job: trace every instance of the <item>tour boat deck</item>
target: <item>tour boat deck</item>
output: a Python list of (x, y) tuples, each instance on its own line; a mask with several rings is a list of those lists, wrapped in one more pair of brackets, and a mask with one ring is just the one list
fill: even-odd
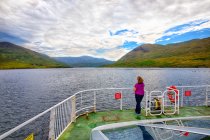
[[(105, 127), (109, 124), (108, 126), (115, 127), (125, 124), (130, 124), (134, 123), (135, 126), (137, 122), (145, 123), (154, 119), (157, 121), (162, 121), (170, 119), (175, 120), (179, 117), (188, 117), (201, 116), (209, 118), (210, 116), (210, 95), (210, 85), (197, 85), (195, 86), (176, 86), (177, 89), (172, 89), (172, 87), (167, 87), (163, 90), (157, 90), (149, 91), (145, 90), (145, 96), (142, 102), (142, 107), (146, 108), (142, 111), (142, 115), (138, 116), (134, 113), (135, 99), (132, 93), (134, 89), (130, 88), (106, 88), (90, 89), (79, 91), (71, 96), (35, 116), (4, 133), (0, 135), (0, 139), (15, 137), (19, 137), (20, 140), (32, 135), (38, 139), (48, 138), (46, 139), (73, 140), (87, 140), (91, 139), (96, 140), (101, 139), (97, 136), (99, 131), (97, 133), (96, 129)], [(97, 112), (83, 115), (81, 115), (88, 112)], [(40, 124), (40, 122), (45, 122), (46, 124)], [(49, 130), (48, 132), (44, 132), (43, 130)], [(31, 125), (32, 121), (35, 125)], [(161, 110), (154, 110), (159, 108)], [(36, 126), (34, 128), (30, 126)], [(125, 122), (127, 123), (120, 123)]]
[(134, 112), (134, 110), (118, 110), (102, 112), (92, 113), (87, 114), (89, 115), (84, 115), (77, 118), (75, 123), (72, 123), (61, 136), (58, 140), (68, 140), (72, 139), (83, 140), (88, 140), (90, 139), (91, 131), (95, 127), (107, 124), (121, 122), (150, 119), (167, 118), (183, 117), (196, 116), (206, 116), (210, 115), (210, 107), (202, 106), (197, 106), (195, 107), (180, 107), (180, 114), (178, 115), (169, 115), (149, 116), (145, 117), (145, 111), (143, 110), (141, 116), (137, 116)]

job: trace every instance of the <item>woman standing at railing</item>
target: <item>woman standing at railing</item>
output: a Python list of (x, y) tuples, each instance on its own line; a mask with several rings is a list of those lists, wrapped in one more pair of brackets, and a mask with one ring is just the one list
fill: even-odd
[(135, 96), (136, 102), (136, 106), (135, 113), (139, 115), (141, 114), (141, 102), (144, 96), (144, 86), (146, 85), (144, 85), (142, 77), (138, 76), (137, 78), (137, 82), (134, 87)]

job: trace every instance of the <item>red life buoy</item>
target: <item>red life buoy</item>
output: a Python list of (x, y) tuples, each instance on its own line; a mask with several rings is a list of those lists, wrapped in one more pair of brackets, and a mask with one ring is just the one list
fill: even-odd
[[(177, 102), (178, 98), (179, 95), (177, 94), (179, 94), (178, 89), (175, 87), (177, 86), (173, 86), (173, 85), (169, 87), (168, 90), (167, 97), (168, 95), (169, 100), (173, 103), (175, 103), (175, 97), (176, 99)], [(175, 92), (176, 94), (174, 97), (174, 94), (171, 92)]]

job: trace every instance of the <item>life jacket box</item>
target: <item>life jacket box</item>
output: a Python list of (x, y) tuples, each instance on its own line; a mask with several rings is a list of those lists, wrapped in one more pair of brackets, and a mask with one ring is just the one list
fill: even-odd
[(183, 95), (187, 96), (191, 96), (191, 92), (192, 91), (188, 90), (184, 92), (186, 93)]
[(122, 98), (122, 94), (120, 92), (116, 92), (115, 95), (115, 99), (117, 100)]

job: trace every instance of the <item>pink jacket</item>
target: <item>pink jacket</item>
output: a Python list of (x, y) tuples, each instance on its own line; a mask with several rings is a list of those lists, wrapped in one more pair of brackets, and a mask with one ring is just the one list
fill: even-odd
[(144, 85), (145, 87), (144, 83), (140, 84), (136, 83), (134, 87), (136, 88), (135, 94), (142, 95), (144, 95)]

